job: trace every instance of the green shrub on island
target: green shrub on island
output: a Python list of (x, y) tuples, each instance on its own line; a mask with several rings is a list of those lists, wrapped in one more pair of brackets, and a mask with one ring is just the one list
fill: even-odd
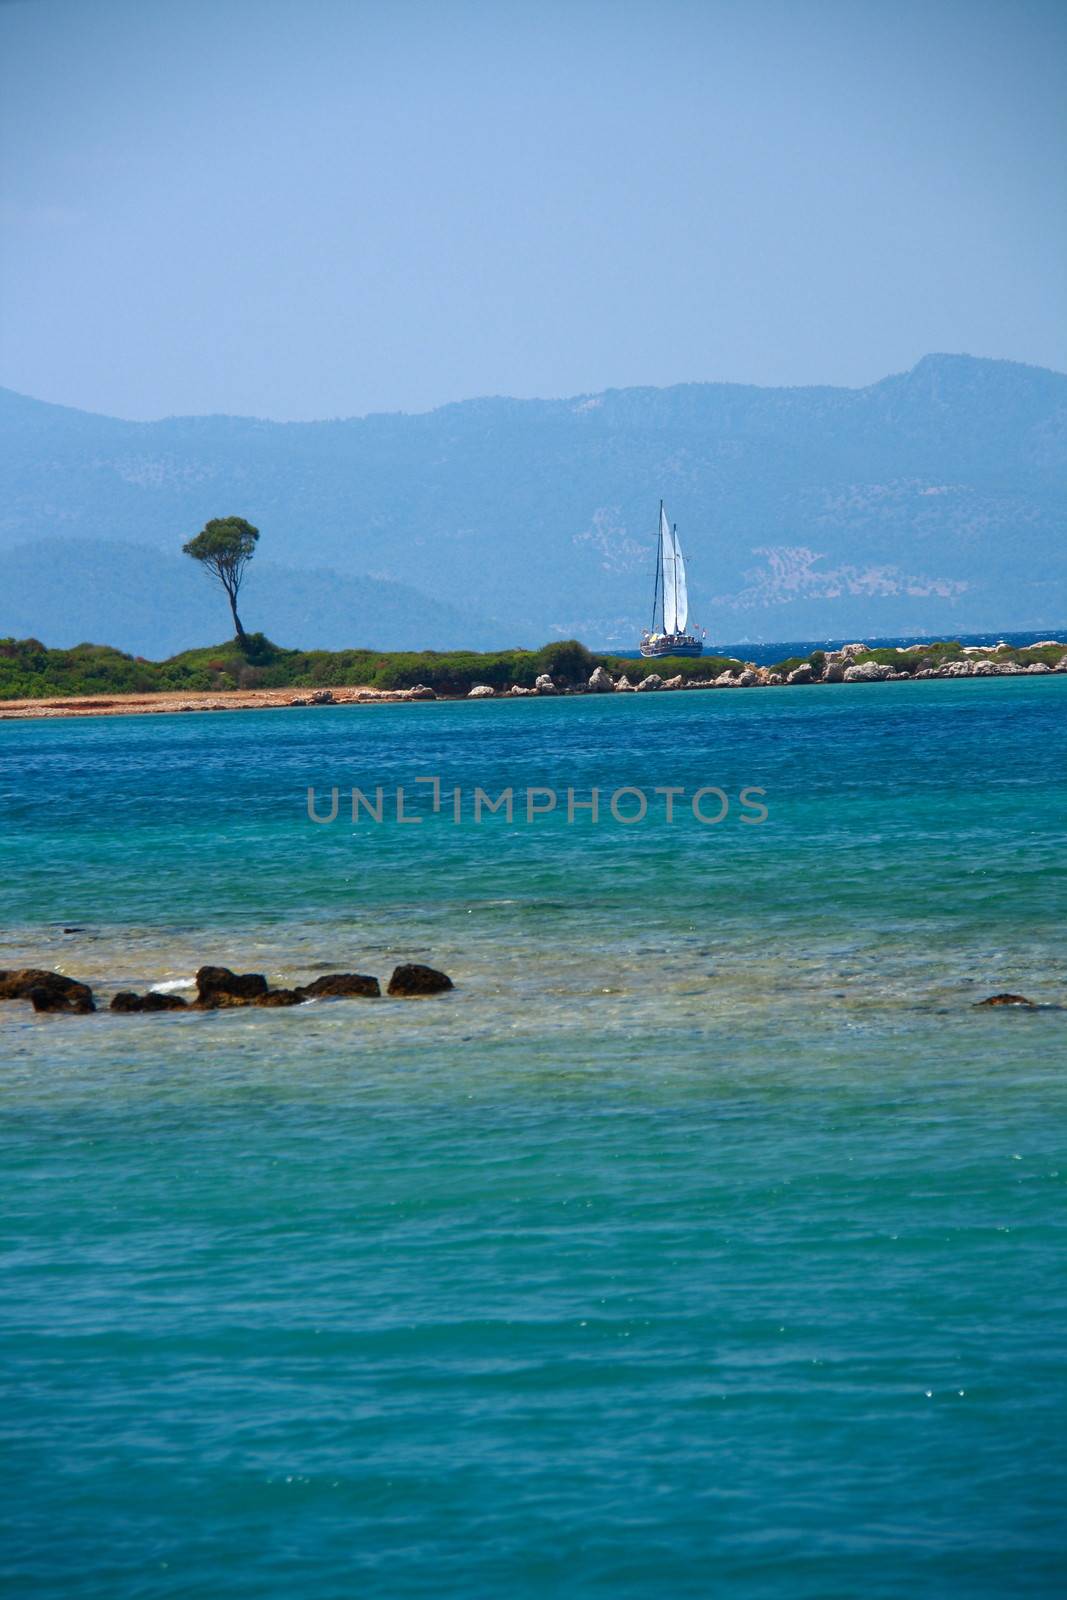
[(854, 661), (859, 665), (869, 661), (888, 666), (897, 672), (902, 672), (912, 676), (919, 670), (940, 666), (950, 661), (967, 659), (958, 641), (947, 641), (925, 646), (920, 650), (901, 649), (892, 647), (875, 648), (856, 654)]
[[(224, 643), (185, 652), (157, 663), (89, 642), (67, 650), (52, 650), (36, 639), (0, 639), (0, 700), (139, 694), (158, 692), (225, 693), (238, 689), (335, 688), (366, 686), (388, 691), (426, 684), (441, 694), (465, 695), (475, 684), (487, 684), (502, 692), (513, 685), (529, 688), (545, 672), (561, 687), (584, 687), (595, 667), (602, 666), (615, 678), (626, 675), (632, 684), (656, 672), (660, 677), (702, 681), (742, 670), (743, 662), (729, 657), (634, 659), (591, 652), (577, 640), (554, 641), (536, 650), (395, 652), (355, 648), (339, 651), (285, 649), (258, 633)], [(954, 660), (971, 659), (957, 641), (945, 641), (915, 649), (879, 648), (856, 654), (855, 662), (875, 661), (910, 674)], [(1064, 653), (1062, 646), (989, 651), (996, 661), (1055, 666)], [(815, 650), (810, 657), (790, 657), (771, 668), (783, 676), (809, 661), (818, 676), (825, 666), (825, 652)]]
[(689, 659), (636, 660), (592, 653), (577, 640), (554, 641), (536, 650), (394, 652), (364, 649), (333, 651), (284, 649), (258, 633), (246, 635), (243, 646), (234, 640), (185, 652), (161, 662), (151, 662), (105, 646), (83, 644), (68, 650), (51, 650), (37, 640), (0, 640), (0, 699), (176, 692), (227, 692), (238, 689), (374, 687), (383, 690), (401, 690), (422, 682), (443, 694), (464, 694), (476, 684), (488, 684), (501, 691), (515, 685), (530, 688), (543, 673), (564, 687), (582, 687), (599, 664), (617, 677), (626, 674), (634, 683), (654, 672), (663, 677), (708, 678), (742, 667), (740, 661), (718, 656)]
[(745, 664), (739, 659), (706, 655), (698, 658), (666, 657), (636, 660), (628, 658), (607, 655), (594, 657), (595, 664), (603, 664), (614, 678), (625, 674), (631, 682), (639, 681), (655, 673), (665, 680), (678, 676), (686, 680), (709, 680), (727, 671), (739, 673)]

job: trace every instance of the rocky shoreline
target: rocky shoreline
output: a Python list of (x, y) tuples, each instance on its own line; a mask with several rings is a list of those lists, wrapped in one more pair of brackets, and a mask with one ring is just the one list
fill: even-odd
[[(861, 642), (846, 645), (839, 650), (818, 653), (785, 673), (748, 662), (709, 678), (677, 675), (667, 679), (653, 672), (632, 683), (624, 673), (614, 680), (605, 668), (597, 666), (584, 689), (562, 689), (546, 674), (538, 678), (533, 689), (514, 686), (499, 695), (490, 685), (479, 685), (470, 690), (466, 698), (495, 698), (579, 692), (604, 693), (764, 687), (821, 683), (843, 683), (1067, 673), (1067, 642), (1043, 641), (1033, 649), (1062, 651), (1059, 661), (1052, 665), (1042, 660), (1025, 664), (996, 657), (1012, 647), (1004, 646), (991, 651), (976, 647), (961, 647), (965, 659), (955, 659), (909, 671), (872, 659), (869, 647)], [(922, 644), (900, 647), (899, 654), (921, 656), (929, 653), (929, 647)], [(422, 690), (423, 695), (433, 695), (433, 690)]]

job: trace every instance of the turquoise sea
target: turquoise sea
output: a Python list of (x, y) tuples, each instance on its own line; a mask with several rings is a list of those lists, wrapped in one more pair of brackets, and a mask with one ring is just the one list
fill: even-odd
[[(792, 1600), (1063, 1595), (1067, 1580), (1067, 943), (1067, 677), (4, 723), (0, 728), (0, 967), (53, 966), (91, 982), (104, 1006), (115, 989), (184, 983), (206, 961), (297, 983), (331, 967), (387, 975), (398, 960), (427, 960), (455, 977), (454, 993), (428, 1001), (347, 1001), (209, 1014), (35, 1016), (24, 1003), (0, 1005), (0, 1382), (0, 1586), (6, 1594), (64, 1600), (200, 1597), (612, 1596)], [(384, 821), (309, 822), (305, 791), (386, 789)], [(592, 789), (644, 789), (649, 816), (632, 824), (564, 809)], [(452, 820), (453, 787), (517, 790), (518, 812)], [(700, 786), (723, 789), (731, 811), (714, 826), (694, 820), (687, 798)], [(528, 785), (559, 791), (558, 810), (526, 823), (520, 802)], [(1009, 989), (1048, 1008), (975, 1010), (975, 1001)], [(737, 795), (762, 787), (766, 822), (743, 822)], [(417, 824), (387, 820), (398, 783)], [(656, 786), (686, 789), (669, 824)], [(441, 811), (416, 777), (441, 778)]]

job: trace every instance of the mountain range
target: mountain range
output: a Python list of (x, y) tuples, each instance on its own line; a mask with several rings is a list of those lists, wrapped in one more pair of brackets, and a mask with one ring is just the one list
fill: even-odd
[(1067, 374), (968, 356), (934, 355), (869, 387), (773, 389), (727, 384), (625, 389), (563, 400), (472, 399), (425, 413), (293, 424), (214, 416), (131, 423), (0, 392), (0, 634), (33, 634), (56, 646), (88, 638), (156, 657), (228, 631), (225, 603), (179, 549), (210, 517), (237, 513), (262, 530), (241, 608), (246, 627), (304, 647), (492, 647), (578, 636), (594, 647), (629, 647), (650, 617), (658, 500), (664, 497), (689, 561), (693, 619), (715, 642), (1062, 627), (1067, 618)]

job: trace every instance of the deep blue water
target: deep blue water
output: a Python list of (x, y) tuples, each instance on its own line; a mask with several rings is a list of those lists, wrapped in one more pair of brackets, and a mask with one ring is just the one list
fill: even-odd
[[(48, 1597), (513, 1595), (795, 1597), (1060, 1595), (1066, 1570), (1067, 1016), (1067, 681), (1062, 677), (676, 695), (9, 723), (0, 726), (0, 966), (54, 965), (92, 982), (103, 1005), (116, 988), (183, 983), (206, 960), (294, 982), (331, 966), (386, 975), (397, 960), (429, 960), (453, 974), (456, 991), (433, 1002), (322, 1002), (288, 1011), (37, 1018), (21, 1002), (0, 1006), (2, 1262), (0, 1579), (7, 1593)], [(305, 800), (383, 786), (383, 822), (310, 823)], [(730, 810), (715, 826), (696, 821), (687, 801), (700, 786), (722, 788)], [(471, 815), (477, 786), (516, 791), (515, 817)], [(649, 796), (644, 822), (615, 822), (609, 796), (628, 785)], [(974, 1001), (1000, 989), (1026, 993), (1045, 1010), (977, 1010)], [(524, 821), (527, 786), (558, 790), (556, 811)], [(739, 793), (761, 787), (767, 822), (744, 822)], [(436, 815), (416, 778), (438, 775), (447, 801)], [(668, 824), (656, 786), (686, 789)], [(564, 812), (598, 787), (603, 815)], [(396, 785), (421, 823), (395, 822)]]
[[(1064, 640), (1067, 635), (1067, 626), (1059, 629), (1003, 633), (943, 633), (939, 635), (916, 635), (868, 636), (861, 639), (825, 638), (783, 642), (747, 641), (722, 644), (709, 638), (704, 647), (709, 653), (754, 662), (758, 665), (770, 665), (794, 657), (807, 657), (814, 650), (838, 649), (849, 642), (865, 642), (871, 649), (920, 643), (934, 643), (947, 638), (956, 638), (961, 644), (992, 647), (1002, 640), (1016, 648), (1025, 648), (1045, 639)], [(636, 650), (610, 651), (616, 655), (639, 659), (641, 654)]]

